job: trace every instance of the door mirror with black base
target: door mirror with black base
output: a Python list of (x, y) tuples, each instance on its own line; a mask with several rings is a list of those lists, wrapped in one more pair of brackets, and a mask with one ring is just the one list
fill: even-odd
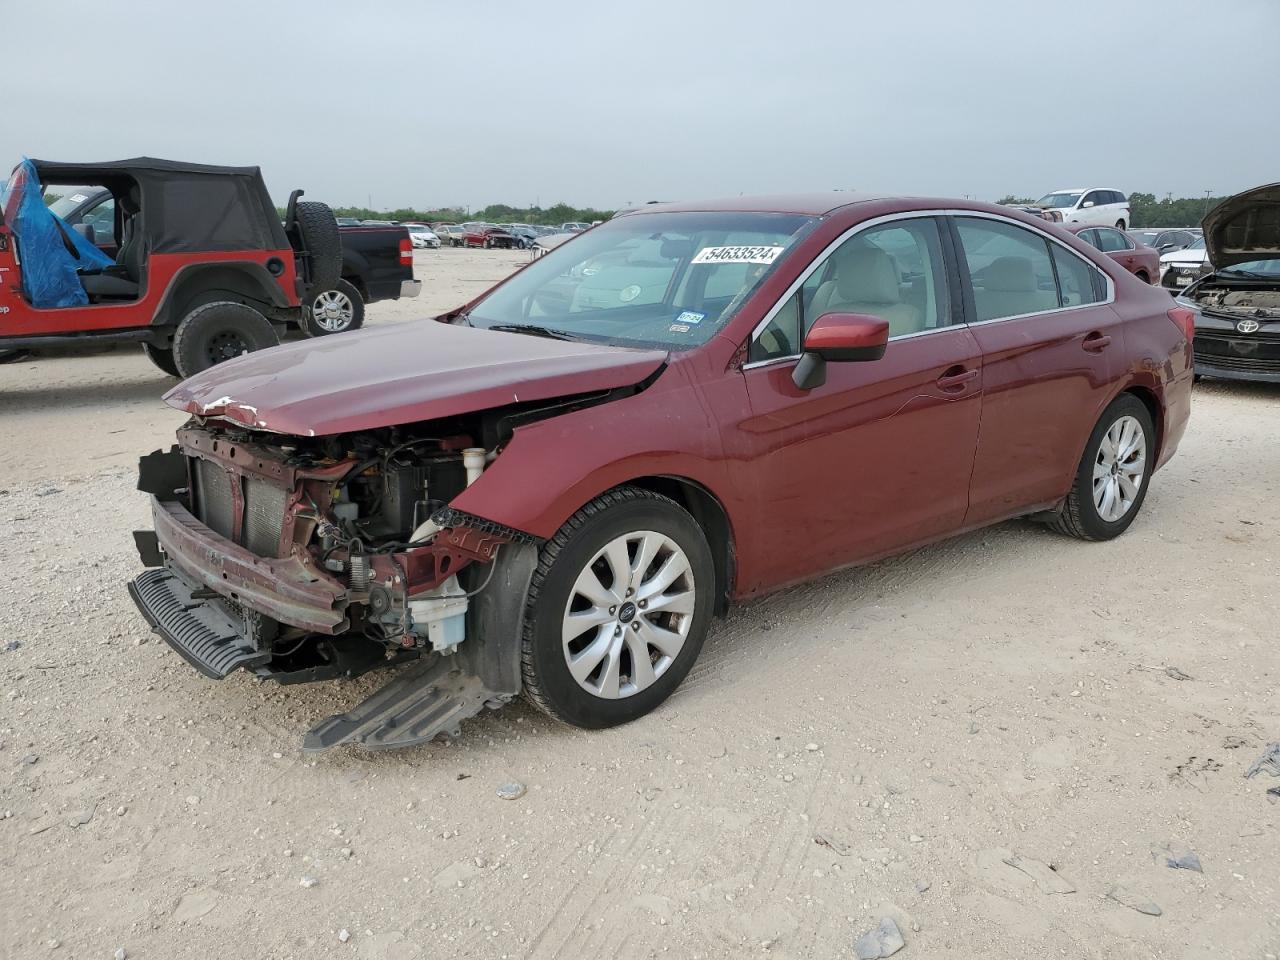
[(872, 361), (880, 359), (886, 351), (889, 334), (889, 321), (870, 315), (843, 313), (827, 313), (817, 319), (807, 333), (804, 340), (804, 351), (794, 369), (792, 379), (798, 389), (809, 390), (825, 384), (826, 362)]

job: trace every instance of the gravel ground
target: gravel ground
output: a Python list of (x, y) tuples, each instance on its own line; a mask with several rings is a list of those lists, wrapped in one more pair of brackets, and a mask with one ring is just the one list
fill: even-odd
[[(238, 675), (218, 684), (202, 678), (148, 633), (123, 588), (139, 568), (128, 531), (148, 525), (145, 499), (133, 489), (136, 456), (166, 443), (181, 419), (157, 400), (168, 381), (131, 349), (0, 366), (0, 414), (8, 456), (0, 465), (0, 525), (10, 563), (0, 633), (0, 677), (0, 957), (179, 958), (680, 957), (853, 957), (855, 939), (891, 917), (907, 943), (900, 956), (1258, 958), (1280, 955), (1280, 802), (1266, 794), (1280, 779), (1243, 773), (1280, 734), (1280, 647), (1276, 646), (1280, 540), (1280, 388), (1203, 382), (1180, 454), (1154, 481), (1139, 521), (1112, 544), (1081, 544), (1024, 521), (1008, 523), (742, 606), (716, 625), (689, 680), (659, 712), (627, 727), (591, 734), (556, 725), (522, 703), (465, 723), (460, 740), (380, 755), (343, 750), (310, 759), (298, 751), (304, 730), (363, 698), (380, 680), (283, 687)], [(418, 253), (423, 299), (369, 307), (370, 323), (395, 322), (450, 307), (524, 260), (519, 253), (444, 251)], [(1203, 873), (1158, 864), (1151, 849), (1171, 844), (1197, 853)], [(528, 788), (514, 800), (498, 795), (510, 780)]]

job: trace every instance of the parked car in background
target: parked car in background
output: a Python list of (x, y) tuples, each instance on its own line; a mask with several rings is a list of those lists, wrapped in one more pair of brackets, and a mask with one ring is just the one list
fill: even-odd
[(1092, 246), (1111, 257), (1144, 282), (1155, 283), (1159, 278), (1160, 258), (1156, 250), (1137, 242), (1127, 233), (1116, 228), (1075, 224), (1069, 224), (1064, 227)]
[(440, 247), (441, 241), (438, 235), (429, 227), (424, 224), (416, 223), (409, 223), (404, 225), (409, 234), (412, 245), (416, 248), (425, 248), (434, 249)]
[(1135, 241), (1151, 248), (1162, 254), (1170, 251), (1184, 248), (1194, 241), (1201, 233), (1198, 228), (1175, 228), (1173, 229), (1131, 229), (1127, 232)]
[(560, 232), (576, 233), (584, 231), (590, 228), (591, 224), (584, 222), (565, 222), (560, 225)]
[(364, 219), (358, 222), (364, 226), (399, 226), (401, 225), (399, 221), (392, 220), (370, 219)]
[(351, 217), (337, 217), (336, 221), (339, 226), (353, 226), (358, 225), (362, 222), (359, 218)]
[(509, 224), (502, 227), (515, 238), (517, 247), (521, 249), (527, 249), (532, 246), (538, 237), (538, 233), (532, 226), (520, 224)]
[(134, 533), (144, 567), (129, 589), (144, 618), (194, 667), (217, 679), (241, 668), (282, 683), (345, 677), (399, 665), (402, 669), (366, 702), (317, 725), (303, 743), (308, 752), (353, 743), (376, 749), (418, 744), (522, 693), (550, 716), (587, 729), (615, 726), (654, 711), (678, 686), (696, 661), (712, 619), (738, 601), (1013, 517), (1033, 517), (1084, 541), (1119, 537), (1138, 517), (1153, 474), (1173, 457), (1188, 421), (1192, 383), (1191, 313), (1073, 236), (991, 204), (831, 194), (645, 207), (574, 238), (437, 321), (391, 325), (349, 336), (339, 345), (300, 343), (236, 360), (178, 385), (165, 402), (198, 418), (181, 427), (173, 450), (143, 457), (139, 488), (150, 496), (154, 530)]
[(517, 242), (514, 236), (496, 225), (482, 223), (474, 226), (464, 232), (462, 245), (466, 247), (474, 247), (488, 249), (495, 248), (510, 249), (516, 246)]
[(1205, 238), (1202, 236), (1195, 239), (1186, 247), (1168, 252), (1160, 256), (1160, 283), (1163, 287), (1174, 290), (1187, 287), (1197, 279), (1211, 272), (1212, 267), (1205, 244)]
[(1111, 226), (1124, 230), (1131, 221), (1129, 201), (1121, 191), (1103, 188), (1081, 188), (1053, 191), (1024, 209), (1039, 212), (1044, 218), (1057, 222), (1095, 224)]
[[(136, 343), (163, 372), (184, 378), (229, 358), (275, 345), (285, 324), (301, 322), (307, 290), (331, 287), (339, 277), (341, 250), (338, 225), (327, 205), (299, 200), (301, 190), (292, 194), (282, 221), (257, 167), (222, 167), (143, 158), (114, 162), (81, 164), (23, 160), (0, 193), (0, 353), (74, 344)], [(61, 195), (52, 209), (45, 205), (41, 186)]]
[(403, 226), (375, 226), (362, 223), (339, 228), (342, 253), (341, 275), (337, 282), (310, 290), (303, 299), (301, 327), (311, 337), (357, 330), (362, 326), (366, 303), (419, 296), (422, 284), (414, 278), (412, 244), (408, 230)]
[(1280, 182), (1246, 191), (1227, 199), (1207, 215), (1204, 221), (1204, 240), (1213, 271), (1195, 280), (1177, 298), (1178, 303), (1195, 309), (1195, 371), (1199, 375), (1280, 383), (1280, 215)]
[(442, 243), (447, 243), (454, 247), (461, 247), (463, 238), (465, 231), (461, 225), (455, 224), (450, 224), (437, 228), (437, 233), (441, 237)]

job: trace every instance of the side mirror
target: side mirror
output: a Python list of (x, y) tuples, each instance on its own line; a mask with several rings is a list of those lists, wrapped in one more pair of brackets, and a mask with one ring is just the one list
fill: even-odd
[(879, 360), (887, 349), (889, 330), (888, 321), (869, 315), (846, 313), (827, 313), (818, 318), (805, 336), (803, 352), (793, 371), (793, 382), (799, 389), (810, 390), (825, 384), (826, 362), (851, 362)]
[(1094, 206), (1094, 201), (1086, 201), (1081, 204), (1082, 208), (1089, 208)]
[(96, 240), (96, 236), (93, 224), (83, 223), (72, 224), (72, 230), (78, 234), (90, 244), (94, 244)]

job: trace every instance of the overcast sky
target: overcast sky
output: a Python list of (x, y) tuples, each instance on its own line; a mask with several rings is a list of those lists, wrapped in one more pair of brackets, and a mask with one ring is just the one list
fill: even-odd
[(633, 201), (840, 188), (990, 199), (1087, 185), (1179, 195), (1224, 194), (1280, 178), (1280, 123), (1276, 118), (1279, 0), (1112, 2), (1108, 0), (887, 0), (871, 3), (848, 0), (455, 0), (449, 4), (419, 0), (188, 0), (144, 3), (131, 0), (3, 0), (6, 168), (24, 154), (59, 160), (115, 159), (143, 154), (199, 162), (259, 165), (280, 203), (294, 185), (334, 205), (415, 206), (556, 203), (613, 207)]

